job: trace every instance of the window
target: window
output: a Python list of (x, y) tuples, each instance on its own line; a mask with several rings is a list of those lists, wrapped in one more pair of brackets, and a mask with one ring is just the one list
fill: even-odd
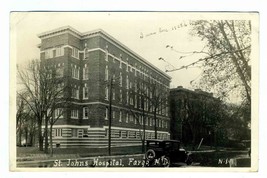
[(56, 96), (54, 97), (58, 98), (62, 98), (64, 94), (64, 83), (62, 82), (60, 83), (58, 83), (57, 86), (57, 92), (58, 92)]
[[(128, 69), (129, 65), (127, 61), (126, 66), (126, 72), (128, 72)], [(128, 62), (128, 57), (127, 60)]]
[(128, 123), (129, 118), (128, 117), (128, 113), (126, 113), (126, 123)]
[(112, 111), (112, 117), (114, 120), (116, 116), (116, 112), (114, 111)]
[(130, 104), (133, 105), (133, 97), (130, 97)]
[(46, 49), (45, 52), (45, 59), (53, 58), (53, 50), (51, 47), (50, 49)]
[(120, 71), (120, 81), (119, 85), (122, 86), (122, 73)]
[(88, 137), (88, 129), (83, 129), (83, 132), (82, 137)]
[(60, 67), (56, 69), (56, 77), (63, 77), (64, 69), (63, 67)]
[(141, 96), (139, 96), (139, 106), (140, 110), (142, 107), (141, 100)]
[(108, 74), (109, 76), (108, 66), (106, 66), (105, 71), (105, 80), (108, 81)]
[(105, 100), (108, 100), (109, 96), (109, 90), (107, 85), (105, 88)]
[(72, 78), (79, 79), (79, 67), (78, 67), (75, 65), (71, 65), (71, 70)]
[(50, 79), (52, 78), (52, 73), (53, 73), (51, 69), (47, 70), (47, 78)]
[(72, 56), (76, 58), (79, 58), (79, 52), (77, 48), (73, 47), (72, 50)]
[(74, 119), (78, 119), (78, 110), (71, 110), (71, 118)]
[(122, 111), (120, 111), (119, 114), (119, 122), (122, 122)]
[(126, 80), (126, 89), (129, 89), (129, 79), (127, 75)]
[(112, 99), (115, 100), (115, 89), (113, 87), (112, 92)]
[(133, 122), (134, 117), (131, 113), (130, 116), (130, 121)]
[(120, 103), (122, 103), (122, 90), (120, 90)]
[(88, 77), (89, 72), (88, 69), (87, 64), (85, 64), (83, 70), (83, 78), (84, 80), (88, 80), (88, 79), (89, 75)]
[(109, 111), (107, 106), (105, 109), (105, 120), (108, 120), (108, 111)]
[(152, 126), (152, 122), (153, 118), (148, 119), (150, 120), (150, 126)]
[(129, 95), (127, 90), (126, 95), (126, 104), (128, 104), (129, 100)]
[(59, 108), (55, 109), (55, 113), (54, 111), (55, 115), (55, 118), (63, 118), (63, 109), (62, 108)]
[(83, 99), (88, 99), (88, 88), (86, 83), (85, 86), (83, 88)]
[(105, 53), (105, 61), (108, 61), (108, 50), (106, 48)]
[(72, 131), (72, 137), (78, 137), (78, 129), (73, 128)]
[(55, 133), (55, 137), (62, 137), (62, 129), (54, 129)]
[(56, 56), (55, 54), (56, 57), (61, 56), (65, 55), (64, 54), (64, 47), (62, 46), (57, 46), (56, 49)]
[(137, 95), (135, 95), (135, 108), (137, 108)]
[(150, 118), (146, 117), (145, 120), (145, 125), (148, 126), (148, 119)]
[(79, 87), (78, 87), (75, 85), (72, 89), (72, 98), (79, 99)]
[(89, 116), (88, 110), (89, 112), (88, 107), (84, 107), (83, 110), (83, 117), (84, 119), (88, 119), (88, 114)]

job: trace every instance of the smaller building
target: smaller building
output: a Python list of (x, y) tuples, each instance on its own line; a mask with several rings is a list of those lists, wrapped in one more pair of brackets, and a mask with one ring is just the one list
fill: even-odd
[(181, 140), (183, 143), (196, 145), (201, 142), (205, 144), (210, 145), (214, 144), (215, 137), (216, 127), (221, 116), (220, 109), (221, 104), (219, 99), (213, 97), (213, 93), (206, 92), (199, 89), (195, 89), (194, 91), (179, 86), (170, 90), (170, 107), (171, 119), (170, 128), (171, 138), (177, 140)]

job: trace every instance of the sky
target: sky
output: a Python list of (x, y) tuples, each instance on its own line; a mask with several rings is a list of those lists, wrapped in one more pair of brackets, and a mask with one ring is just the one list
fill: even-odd
[[(39, 50), (36, 46), (41, 43), (37, 35), (43, 32), (55, 29), (60, 27), (69, 25), (81, 32), (85, 32), (100, 28), (102, 29), (135, 52), (160, 69), (165, 72), (166, 69), (172, 69), (177, 68), (190, 62), (197, 59), (196, 56), (188, 57), (180, 61), (179, 58), (184, 53), (178, 53), (171, 49), (173, 49), (183, 52), (202, 50), (204, 44), (198, 39), (189, 35), (190, 28), (188, 24), (188, 16), (185, 18), (179, 13), (113, 13), (106, 12), (102, 13), (90, 13), (86, 12), (82, 13), (55, 13), (51, 12), (47, 13), (29, 13), (16, 13), (11, 15), (11, 28), (15, 35), (16, 52), (18, 64), (26, 64), (28, 60), (39, 58)], [(190, 81), (193, 80), (199, 76), (201, 72), (199, 69), (187, 69), (189, 70), (184, 70), (166, 73), (172, 77), (171, 87), (182, 86), (190, 88)], [(166, 49), (166, 45), (173, 46), (173, 48), (167, 47)], [(160, 57), (165, 60), (159, 60)]]

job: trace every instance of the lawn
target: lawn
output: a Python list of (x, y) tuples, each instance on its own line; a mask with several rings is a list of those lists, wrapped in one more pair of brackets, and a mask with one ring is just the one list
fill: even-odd
[[(108, 155), (108, 148), (54, 148), (53, 151), (55, 157), (63, 155), (66, 155), (74, 157), (84, 157), (97, 156), (101, 156)], [(36, 147), (17, 147), (17, 157), (42, 157), (45, 155), (47, 155), (42, 151), (38, 151), (40, 150)], [(126, 147), (112, 147), (111, 150), (111, 154), (114, 155), (136, 154), (137, 154), (141, 153), (141, 146), (128, 146)]]

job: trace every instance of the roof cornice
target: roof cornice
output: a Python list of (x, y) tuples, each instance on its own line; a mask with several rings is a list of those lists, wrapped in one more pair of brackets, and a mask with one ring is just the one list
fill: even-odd
[(83, 39), (90, 38), (91, 36), (98, 35), (102, 35), (108, 39), (119, 45), (120, 47), (128, 52), (132, 55), (136, 57), (138, 59), (142, 59), (140, 60), (158, 71), (170, 80), (171, 80), (171, 78), (170, 76), (166, 74), (158, 68), (148, 61), (132, 50), (116, 39), (103, 30), (101, 29), (97, 29), (90, 31), (82, 33), (70, 26), (64, 26), (62, 27), (48, 31), (38, 34), (37, 36), (41, 39), (47, 38), (55, 35), (59, 35), (65, 33), (70, 33), (82, 40)]

